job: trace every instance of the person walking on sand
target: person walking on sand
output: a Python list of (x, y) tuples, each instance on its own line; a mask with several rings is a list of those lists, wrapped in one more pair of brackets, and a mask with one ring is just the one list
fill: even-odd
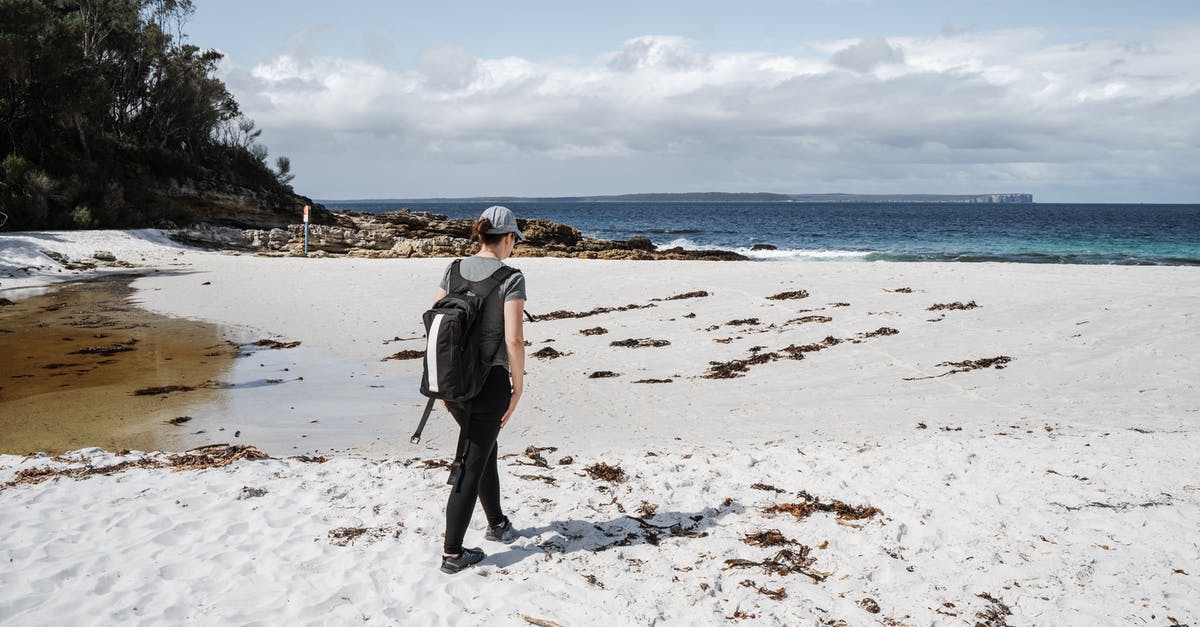
[[(507, 543), (516, 539), (512, 524), (502, 511), (497, 463), (497, 439), (499, 432), (510, 420), (522, 396), (525, 359), (523, 316), (526, 297), (525, 279), (520, 271), (515, 271), (487, 295), (479, 318), (480, 358), (484, 362), (485, 382), (479, 394), (466, 403), (447, 402), (446, 406), (460, 427), (451, 491), (446, 505), (446, 524), (441, 571), (454, 574), (481, 561), (486, 555), (480, 548), (463, 548), (463, 541), (477, 501), (482, 505), (488, 524), (485, 540)], [(501, 205), (485, 209), (472, 227), (471, 238), (480, 243), (480, 252), (449, 265), (443, 277), (435, 301), (441, 300), (452, 288), (453, 281), (477, 282), (487, 279), (503, 266), (518, 241), (525, 239), (512, 212)], [(453, 277), (456, 263), (461, 277)]]

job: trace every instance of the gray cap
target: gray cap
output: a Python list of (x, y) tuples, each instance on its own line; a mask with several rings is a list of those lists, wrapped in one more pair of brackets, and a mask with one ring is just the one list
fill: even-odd
[(515, 215), (508, 208), (501, 206), (491, 206), (483, 211), (479, 219), (488, 219), (493, 227), (487, 231), (487, 234), (500, 234), (515, 233), (518, 240), (524, 241), (525, 237), (518, 227)]

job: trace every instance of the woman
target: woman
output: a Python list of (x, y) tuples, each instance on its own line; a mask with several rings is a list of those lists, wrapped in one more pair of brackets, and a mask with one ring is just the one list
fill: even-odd
[[(512, 525), (501, 509), (497, 459), (497, 435), (510, 419), (522, 395), (525, 357), (522, 316), (526, 297), (524, 276), (516, 270), (486, 297), (480, 317), (480, 358), (485, 362), (486, 380), (480, 393), (468, 403), (446, 403), (460, 428), (456, 461), (458, 473), (452, 476), (452, 488), (447, 504), (442, 571), (452, 575), (482, 560), (486, 555), (479, 548), (463, 548), (462, 543), (477, 500), (482, 506), (488, 520), (487, 540), (509, 543), (515, 538)], [(480, 243), (480, 252), (459, 262), (459, 272), (466, 281), (483, 281), (494, 274), (511, 254), (518, 240), (525, 240), (512, 212), (505, 207), (493, 206), (485, 210), (473, 225), (471, 237)], [(444, 274), (435, 302), (448, 294), (454, 263)]]

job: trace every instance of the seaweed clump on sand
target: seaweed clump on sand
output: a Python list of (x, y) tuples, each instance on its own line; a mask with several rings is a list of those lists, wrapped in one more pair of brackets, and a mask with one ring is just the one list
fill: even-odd
[(82, 466), (64, 468), (42, 467), (27, 468), (16, 473), (10, 481), (0, 485), (0, 490), (18, 485), (37, 484), (52, 478), (61, 477), (76, 479), (83, 479), (93, 476), (106, 476), (136, 468), (156, 469), (163, 468), (170, 468), (177, 471), (190, 470), (198, 470), (225, 467), (241, 459), (255, 460), (272, 459), (267, 454), (254, 447), (219, 444), (215, 444), (191, 450), (183, 453), (126, 460), (113, 464), (98, 466), (88, 463)]
[(382, 359), (381, 361), (394, 360), (409, 360), (423, 358), (425, 355), (425, 351), (417, 350), (402, 350)]
[(118, 353), (127, 352), (135, 350), (134, 345), (140, 341), (135, 338), (123, 343), (87, 347), (74, 351), (68, 354), (93, 355), (98, 355), (106, 357), (112, 357)]
[(782, 513), (790, 514), (798, 520), (806, 518), (816, 512), (825, 512), (834, 513), (838, 520), (847, 521), (867, 519), (882, 514), (882, 511), (875, 507), (862, 505), (858, 506), (849, 505), (836, 499), (829, 502), (822, 502), (820, 498), (813, 496), (802, 490), (799, 495), (801, 502), (778, 504), (762, 509), (763, 513), (770, 515)]
[(761, 547), (774, 547), (795, 545), (799, 543), (786, 537), (777, 529), (771, 529), (749, 534), (742, 538), (742, 542), (750, 546)]
[(390, 535), (393, 538), (399, 538), (404, 526), (404, 522), (398, 522), (393, 525), (385, 525), (377, 527), (344, 527), (335, 529), (327, 532), (331, 543), (341, 547), (345, 547), (355, 543), (361, 537), (368, 544)]
[(989, 368), (998, 369), (1004, 369), (1008, 363), (1012, 362), (1014, 358), (1007, 356), (999, 356), (995, 357), (974, 360), (967, 360), (956, 362), (943, 362), (936, 365), (938, 367), (951, 367), (952, 369), (941, 374), (922, 377), (908, 377), (902, 379), (908, 381), (938, 378), (954, 374)]
[(754, 580), (746, 579), (739, 583), (740, 586), (750, 588), (756, 590), (758, 593), (774, 600), (781, 600), (788, 597), (785, 588), (781, 587), (775, 590), (772, 590), (763, 586), (759, 586)]
[(618, 377), (621, 375), (615, 372), (609, 371), (596, 371), (589, 374), (588, 379), (607, 378)]
[(935, 304), (927, 309), (927, 311), (958, 310), (969, 310), (980, 307), (982, 307), (973, 300), (965, 304), (961, 302), (943, 303)]
[(709, 292), (703, 290), (694, 291), (678, 294), (664, 298), (657, 298), (651, 299), (652, 302), (671, 301), (706, 297), (711, 296)]
[(633, 348), (660, 347), (671, 345), (671, 342), (667, 340), (644, 338), (639, 339), (635, 338), (628, 339), (610, 342), (610, 346), (617, 347)]
[(822, 342), (799, 345), (793, 344), (781, 349), (789, 358), (798, 360), (803, 358), (805, 353), (812, 352), (817, 352), (841, 343), (843, 340), (828, 335)]
[(610, 331), (603, 327), (592, 327), (594, 328), (582, 329), (579, 332), (580, 334), (586, 336), (592, 336), (606, 334)]
[(167, 385), (169, 386), (152, 387), (135, 390), (132, 394), (136, 396), (150, 396), (161, 395), (176, 392), (187, 392), (194, 391), (196, 388), (190, 386), (178, 385)]
[(744, 376), (751, 366), (772, 362), (780, 358), (777, 353), (770, 352), (768, 353), (758, 353), (744, 359), (737, 359), (724, 362), (711, 361), (709, 371), (701, 378), (712, 379), (725, 379), (738, 378)]
[(644, 305), (632, 304), (616, 307), (597, 307), (591, 310), (583, 312), (578, 312), (566, 310), (557, 310), (545, 314), (537, 315), (529, 314), (530, 322), (565, 319), (582, 318), (612, 312), (619, 312), (656, 307), (653, 303)]
[(774, 300), (795, 300), (809, 297), (809, 293), (804, 290), (798, 290), (794, 291), (788, 291), (775, 294), (766, 298)]
[(909, 293), (913, 293), (914, 290), (910, 287), (899, 287), (901, 288), (890, 289), (884, 288), (884, 292), (895, 293), (903, 293), (907, 294)]
[(887, 327), (882, 327), (874, 331), (864, 332), (858, 333), (855, 339), (850, 340), (853, 344), (861, 343), (865, 340), (871, 338), (895, 335), (899, 333), (899, 331), (893, 328)]
[(591, 466), (585, 468), (584, 470), (593, 480), (606, 481), (614, 483), (620, 483), (624, 481), (625, 477), (625, 472), (621, 467), (609, 465), (605, 462), (599, 462)]
[(759, 318), (753, 317), (751, 318), (739, 319), (731, 320), (725, 323), (726, 325), (735, 326), (757, 325), (761, 322)]
[(547, 346), (531, 354), (532, 357), (540, 359), (553, 359), (565, 356), (570, 353), (563, 353), (549, 346)]
[(658, 379), (650, 378), (648, 379), (644, 379), (633, 381), (633, 383), (638, 384), (662, 384), (673, 383), (673, 379)]
[(725, 560), (726, 569), (760, 567), (767, 573), (779, 575), (802, 574), (807, 576), (817, 583), (823, 581), (833, 573), (817, 571), (812, 568), (817, 559), (810, 556), (811, 548), (801, 544), (796, 550), (788, 549), (782, 549), (775, 556), (758, 562), (744, 559), (729, 559)]
[(261, 339), (250, 344), (253, 346), (274, 350), (281, 349), (289, 349), (294, 348), (300, 345), (301, 341), (282, 342), (280, 341), (268, 339)]

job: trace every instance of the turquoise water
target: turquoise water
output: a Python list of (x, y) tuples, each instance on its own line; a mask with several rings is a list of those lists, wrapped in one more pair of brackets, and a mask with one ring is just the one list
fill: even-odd
[[(808, 203), (566, 202), (505, 202), (520, 218), (539, 218), (570, 224), (587, 236), (611, 239), (646, 237), (661, 247), (732, 249), (758, 259), (933, 261), (1173, 265), (1200, 265), (1200, 205), (1036, 204), (883, 203)], [(475, 217), (489, 202), (350, 202), (326, 201), (328, 208), (378, 212), (402, 208), (439, 213), (452, 218)], [(750, 250), (755, 244), (776, 246), (776, 250)]]

